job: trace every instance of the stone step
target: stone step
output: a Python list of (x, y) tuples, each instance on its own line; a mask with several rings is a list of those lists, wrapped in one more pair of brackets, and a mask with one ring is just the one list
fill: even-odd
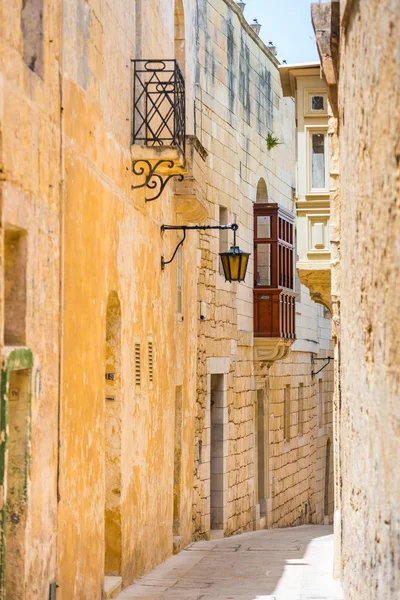
[(116, 576), (104, 576), (103, 592), (103, 596), (104, 600), (110, 600), (116, 597), (122, 590), (122, 577)]

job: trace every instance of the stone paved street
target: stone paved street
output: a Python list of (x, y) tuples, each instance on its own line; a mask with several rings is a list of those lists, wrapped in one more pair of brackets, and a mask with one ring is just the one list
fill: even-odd
[(293, 528), (257, 531), (219, 540), (194, 543), (179, 554), (172, 557), (118, 595), (118, 600), (138, 599), (147, 600), (343, 600), (340, 584), (332, 578), (333, 552), (332, 527), (307, 525)]

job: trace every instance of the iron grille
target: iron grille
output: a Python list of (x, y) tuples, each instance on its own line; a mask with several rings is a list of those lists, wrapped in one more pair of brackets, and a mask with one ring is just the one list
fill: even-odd
[(184, 154), (185, 148), (185, 83), (180, 69), (176, 60), (133, 60), (134, 76), (134, 93), (133, 104), (134, 108), (133, 121), (133, 143), (151, 146), (177, 146)]

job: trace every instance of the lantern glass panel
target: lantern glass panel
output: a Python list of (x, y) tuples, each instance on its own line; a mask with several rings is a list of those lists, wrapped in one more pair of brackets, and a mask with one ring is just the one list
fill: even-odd
[(227, 281), (231, 281), (230, 271), (230, 267), (229, 262), (228, 253), (221, 253), (220, 255), (224, 274)]
[(240, 268), (240, 281), (244, 281), (247, 270), (249, 258), (250, 255), (247, 253), (243, 253)]
[(239, 279), (241, 256), (240, 254), (232, 254), (234, 253), (230, 254), (228, 259), (230, 264), (230, 270), (231, 280), (236, 281)]

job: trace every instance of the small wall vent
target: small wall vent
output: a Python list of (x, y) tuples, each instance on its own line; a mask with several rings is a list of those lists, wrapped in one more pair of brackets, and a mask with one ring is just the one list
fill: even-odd
[(135, 363), (135, 383), (136, 387), (140, 387), (141, 385), (141, 347), (140, 343), (135, 343), (134, 357)]
[(148, 362), (149, 378), (149, 382), (152, 386), (154, 379), (154, 368), (153, 359), (154, 361), (153, 354), (153, 343), (150, 339), (148, 342)]

